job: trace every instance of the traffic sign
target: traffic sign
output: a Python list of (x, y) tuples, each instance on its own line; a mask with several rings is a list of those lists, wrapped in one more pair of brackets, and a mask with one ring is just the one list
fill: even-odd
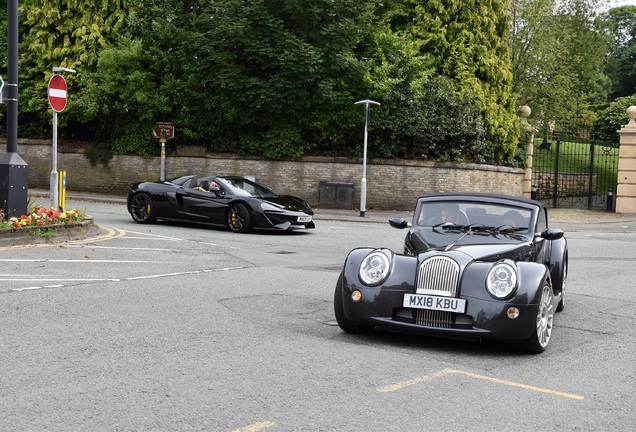
[(54, 111), (59, 112), (63, 111), (66, 105), (67, 101), (67, 85), (65, 80), (63, 76), (55, 74), (51, 78), (48, 85), (48, 98), (50, 105)]
[(174, 138), (175, 129), (174, 125), (168, 122), (158, 122), (152, 132), (153, 137), (158, 138)]

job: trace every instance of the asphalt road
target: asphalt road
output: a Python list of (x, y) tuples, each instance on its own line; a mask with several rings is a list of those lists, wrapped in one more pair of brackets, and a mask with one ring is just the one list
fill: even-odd
[(504, 344), (495, 342), (473, 343), (377, 331), (365, 337), (344, 334), (333, 322), (333, 292), (340, 268), (349, 250), (359, 246), (382, 246), (400, 250), (404, 233), (373, 221), (319, 220), (314, 231), (299, 233), (262, 233), (239, 235), (222, 230), (174, 224), (134, 225), (121, 203), (68, 203), (87, 210), (103, 230), (98, 237), (55, 245), (0, 248), (0, 431), (354, 431), (631, 430), (636, 419), (634, 412), (635, 304), (634, 232), (591, 230), (569, 232), (570, 271), (566, 310), (557, 315), (552, 343), (544, 354), (529, 357)]

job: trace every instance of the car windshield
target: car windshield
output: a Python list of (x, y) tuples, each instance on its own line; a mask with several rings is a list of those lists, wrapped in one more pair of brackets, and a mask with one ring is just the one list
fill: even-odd
[(520, 234), (528, 232), (532, 214), (532, 210), (525, 208), (491, 203), (452, 201), (424, 201), (418, 207), (414, 220), (414, 225), (426, 227), (426, 226), (448, 228), (454, 227), (458, 228), (465, 227), (475, 231), (508, 232)]
[(249, 196), (262, 198), (265, 197), (273, 197), (277, 195), (274, 192), (267, 188), (247, 179), (241, 178), (216, 178), (219, 181), (231, 191), (231, 194), (241, 196)]

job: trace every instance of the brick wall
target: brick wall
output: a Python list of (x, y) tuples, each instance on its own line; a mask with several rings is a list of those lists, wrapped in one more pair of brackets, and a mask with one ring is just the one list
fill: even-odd
[[(304, 157), (297, 160), (274, 161), (256, 157), (240, 157), (234, 154), (208, 153), (201, 147), (187, 147), (167, 155), (165, 162), (166, 179), (188, 174), (209, 175), (231, 175), (254, 176), (256, 180), (281, 194), (292, 194), (307, 200), (312, 206), (317, 207), (320, 182), (353, 183), (353, 209), (358, 209), (360, 204), (360, 186), (362, 174), (362, 160), (327, 157)], [(491, 192), (522, 196), (523, 170), (489, 165), (446, 163), (437, 163), (429, 161), (395, 160), (367, 160), (367, 182), (366, 209), (412, 210), (415, 199), (422, 195), (438, 192)], [(115, 154), (107, 166), (100, 164), (92, 166), (81, 150), (69, 150), (59, 149), (57, 169), (67, 171), (67, 191), (81, 191), (125, 195), (132, 182), (160, 180), (161, 157), (146, 158), (121, 154)], [(29, 166), (29, 187), (48, 190), (49, 186), (52, 160), (50, 143), (22, 140), (18, 144), (18, 153)]]

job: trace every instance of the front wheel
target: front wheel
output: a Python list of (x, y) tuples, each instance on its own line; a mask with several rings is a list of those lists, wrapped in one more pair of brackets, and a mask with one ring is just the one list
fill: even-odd
[(543, 352), (547, 347), (550, 340), (553, 327), (555, 309), (554, 300), (554, 295), (552, 289), (547, 281), (544, 281), (541, 297), (534, 326), (531, 337), (525, 340), (520, 342), (520, 348), (524, 351), (535, 354)]
[(142, 224), (148, 224), (156, 221), (156, 212), (155, 205), (151, 197), (145, 193), (139, 193), (132, 198), (130, 206), (130, 210), (131, 216), (135, 222)]
[(241, 203), (236, 203), (231, 205), (227, 213), (227, 225), (230, 230), (234, 232), (240, 233), (244, 233), (249, 232), (252, 228), (252, 216), (249, 208), (245, 204)]
[(340, 328), (347, 333), (360, 334), (369, 333), (374, 329), (375, 325), (366, 325), (357, 323), (347, 318), (344, 313), (343, 299), (342, 295), (343, 287), (343, 275), (341, 274), (338, 280), (334, 296), (334, 310), (337, 322)]
[(567, 260), (564, 261), (563, 275), (561, 285), (561, 292), (559, 304), (557, 306), (556, 311), (559, 312), (563, 311), (565, 308), (566, 284), (567, 286), (567, 275), (568, 267)]

